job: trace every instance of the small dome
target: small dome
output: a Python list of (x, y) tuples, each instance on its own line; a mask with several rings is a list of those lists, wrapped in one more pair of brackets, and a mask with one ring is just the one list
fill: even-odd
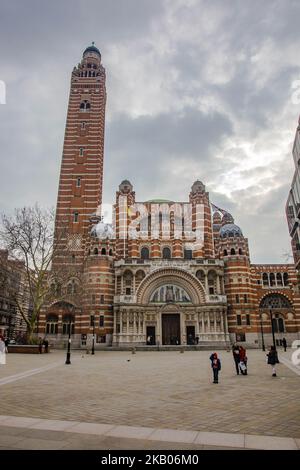
[(200, 181), (198, 180), (194, 182), (191, 189), (193, 194), (198, 193), (196, 192), (204, 193), (205, 191), (205, 185)]
[(87, 53), (92, 52), (98, 54), (101, 58), (101, 55), (99, 50), (96, 46), (95, 48), (94, 42), (92, 42), (92, 45), (88, 47), (84, 50), (83, 55), (85, 55)]
[(229, 212), (225, 212), (223, 216), (222, 221), (223, 226), (230, 224), (234, 224), (234, 219), (230, 213)]
[(119, 186), (119, 191), (125, 193), (131, 192), (133, 188), (133, 187), (129, 180), (123, 180)]
[(230, 223), (222, 226), (219, 233), (221, 238), (230, 237), (242, 237), (243, 235), (241, 229), (236, 225), (232, 223)]
[(102, 240), (107, 239), (113, 239), (115, 236), (114, 231), (111, 224), (104, 223), (103, 221), (100, 221), (92, 227), (91, 232), (91, 236), (97, 237), (97, 238)]

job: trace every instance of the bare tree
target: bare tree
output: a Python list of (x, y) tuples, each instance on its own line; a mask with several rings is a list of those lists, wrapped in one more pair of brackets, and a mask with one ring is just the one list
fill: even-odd
[[(3, 248), (8, 251), (9, 255), (12, 259), (24, 262), (25, 281), (28, 287), (31, 306), (31, 311), (29, 316), (28, 311), (21, 300), (19, 294), (14, 296), (18, 309), (27, 326), (27, 340), (29, 343), (33, 342), (34, 334), (41, 310), (58, 298), (57, 292), (53, 287), (53, 273), (51, 273), (51, 265), (55, 256), (62, 253), (62, 245), (58, 243), (59, 235), (56, 231), (54, 238), (54, 229), (55, 213), (53, 209), (43, 209), (36, 205), (33, 207), (25, 207), (20, 209), (16, 209), (13, 216), (2, 215), (2, 225), (0, 233)], [(63, 267), (63, 277), (65, 283), (68, 279), (74, 272), (66, 272), (66, 267)], [(57, 267), (55, 275), (61, 276)], [(1, 270), (5, 272), (5, 267)]]

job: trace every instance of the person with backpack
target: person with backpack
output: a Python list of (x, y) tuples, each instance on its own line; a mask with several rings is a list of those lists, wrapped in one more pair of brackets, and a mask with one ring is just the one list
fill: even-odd
[(242, 375), (247, 375), (247, 361), (246, 350), (243, 346), (239, 346), (239, 356), (240, 358), (239, 367)]
[(219, 372), (221, 369), (221, 363), (216, 352), (212, 354), (211, 354), (210, 358), (212, 370), (213, 372), (213, 383), (216, 384), (218, 383), (218, 378)]

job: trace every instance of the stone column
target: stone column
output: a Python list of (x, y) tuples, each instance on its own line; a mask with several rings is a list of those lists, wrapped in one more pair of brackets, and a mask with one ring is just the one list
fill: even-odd
[(136, 326), (136, 313), (134, 310), (133, 317), (133, 331), (134, 341), (136, 341), (136, 333), (137, 335)]
[(196, 323), (195, 332), (196, 338), (198, 335), (198, 338), (200, 333), (199, 330), (199, 312), (196, 312)]
[(123, 274), (121, 274), (121, 295), (124, 294), (124, 285)]
[(129, 342), (129, 312), (128, 309), (126, 313), (127, 317), (127, 321), (126, 323), (127, 333), (126, 331), (127, 337), (127, 342)]
[(217, 330), (217, 325), (216, 316), (216, 312), (215, 310), (213, 316), (214, 314), (214, 331), (216, 334)]
[(221, 288), (220, 277), (218, 273), (217, 278), (217, 284), (216, 282), (217, 286), (217, 294), (221, 294)]
[(208, 281), (208, 275), (209, 274), (205, 273), (205, 288), (206, 294), (209, 294)]
[(201, 319), (202, 331), (203, 336), (205, 332), (204, 314), (206, 313), (202, 311), (201, 314)]
[(123, 337), (123, 312), (124, 311), (120, 310), (120, 327), (119, 342), (121, 341), (122, 343)]
[(116, 333), (117, 317), (117, 313), (114, 309), (113, 314), (114, 315), (113, 322), (113, 343), (117, 342), (116, 341)]
[(136, 288), (136, 283), (135, 280), (136, 282), (135, 276), (135, 272), (133, 275), (133, 294), (135, 294)]

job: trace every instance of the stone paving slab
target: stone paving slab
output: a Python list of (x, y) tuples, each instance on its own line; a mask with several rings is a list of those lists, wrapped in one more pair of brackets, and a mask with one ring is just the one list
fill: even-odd
[[(24, 425), (24, 418), (13, 419), (7, 429), (17, 428), (16, 436), (10, 432), (6, 433), (6, 426), (2, 424), (0, 435), (0, 446), (7, 446), (7, 448), (30, 449), (60, 449), (77, 448), (81, 449), (88, 448), (111, 448), (111, 446), (118, 446), (118, 441), (123, 448), (126, 441), (133, 442), (134, 448), (156, 448), (159, 441), (163, 449), (163, 443), (167, 443), (175, 449), (184, 445), (199, 448), (213, 447), (218, 448), (252, 449), (271, 450), (299, 450), (299, 440), (281, 437), (209, 432), (163, 429), (140, 428), (127, 426), (114, 426), (109, 431), (105, 425), (90, 423), (81, 423), (75, 424), (71, 422), (52, 420), (40, 420), (38, 427), (31, 424), (29, 428), (22, 427), (18, 428), (18, 421)], [(37, 436), (31, 435), (35, 431), (42, 433)], [(81, 424), (82, 434), (78, 433)], [(73, 428), (77, 428), (77, 432), (72, 432)], [(51, 428), (51, 434), (48, 433)]]
[[(159, 352), (137, 352), (134, 356), (129, 352), (96, 352), (95, 356), (72, 352), (72, 365), (65, 366), (65, 351), (56, 351), (47, 355), (31, 355), (14, 354), (8, 355), (7, 365), (0, 367), (0, 379), (8, 378), (15, 374), (24, 374), (22, 379), (1, 385), (0, 415), (71, 422), (92, 424), (111, 426), (126, 426), (199, 432), (228, 433), (300, 438), (300, 415), (299, 376), (283, 364), (278, 364), (278, 378), (271, 377), (271, 368), (266, 364), (264, 352), (251, 349), (248, 353), (249, 361), (249, 376), (236, 376), (231, 353), (221, 351), (222, 368), (219, 385), (213, 385), (209, 360), (209, 351), (187, 351), (183, 354), (177, 351)], [(41, 368), (39, 373), (26, 376), (25, 372)], [(290, 351), (281, 355), (290, 360)], [(53, 366), (52, 370), (42, 370), (43, 366)], [(6, 420), (0, 417), (0, 425)]]

